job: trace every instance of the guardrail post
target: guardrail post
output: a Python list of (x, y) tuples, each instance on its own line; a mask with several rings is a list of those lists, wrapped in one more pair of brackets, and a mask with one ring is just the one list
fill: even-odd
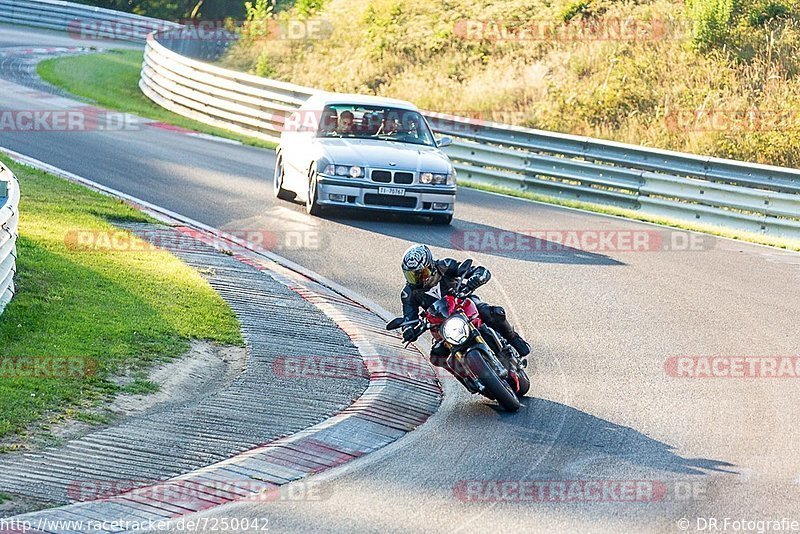
[(11, 300), (15, 292), (14, 277), (16, 273), (16, 260), (17, 254), (16, 245), (18, 228), (20, 191), (17, 179), (9, 169), (0, 162), (0, 315)]

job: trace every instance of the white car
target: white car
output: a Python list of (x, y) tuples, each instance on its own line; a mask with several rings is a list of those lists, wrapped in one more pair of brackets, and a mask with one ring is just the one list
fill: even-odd
[(429, 215), (436, 224), (449, 224), (453, 216), (456, 192), (456, 175), (450, 160), (440, 149), (452, 143), (448, 137), (436, 140), (427, 122), (414, 105), (408, 102), (385, 98), (357, 95), (321, 93), (312, 97), (286, 119), (276, 154), (273, 194), (283, 200), (299, 199), (305, 201), (308, 213), (318, 215), (329, 206)]

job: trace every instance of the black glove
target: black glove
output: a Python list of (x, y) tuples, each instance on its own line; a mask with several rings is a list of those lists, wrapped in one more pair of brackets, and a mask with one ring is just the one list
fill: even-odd
[(475, 290), (481, 286), (484, 282), (482, 278), (476, 275), (474, 275), (468, 279), (466, 283), (466, 291), (470, 292)]
[(415, 341), (418, 337), (415, 327), (409, 327), (403, 330), (403, 338), (404, 342), (411, 342)]

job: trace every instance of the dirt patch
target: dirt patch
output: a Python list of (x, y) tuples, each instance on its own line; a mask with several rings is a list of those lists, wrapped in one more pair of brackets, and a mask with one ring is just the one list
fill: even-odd
[[(64, 442), (81, 437), (97, 430), (117, 424), (130, 417), (159, 411), (175, 405), (190, 402), (226, 387), (247, 367), (247, 353), (244, 347), (221, 347), (209, 342), (193, 341), (190, 350), (180, 358), (152, 368), (146, 377), (147, 381), (157, 385), (159, 390), (146, 394), (119, 394), (107, 405), (81, 411), (82, 417), (107, 422), (103, 424), (92, 424), (65, 415), (31, 429), (26, 436), (0, 441), (0, 450), (12, 450), (5, 457), (62, 445)], [(51, 507), (56, 504), (4, 492), (0, 487), (0, 517), (7, 517)], [(116, 381), (119, 385), (124, 386), (132, 382), (130, 376)]]
[(173, 404), (191, 401), (224, 388), (232, 382), (234, 378), (243, 372), (246, 366), (246, 349), (238, 347), (220, 347), (212, 343), (194, 341), (189, 352), (179, 360), (162, 365), (151, 370), (147, 380), (159, 385), (158, 392), (147, 394), (125, 394), (117, 396), (106, 409), (117, 416), (128, 416), (155, 409), (162, 409)]
[[(62, 415), (31, 428), (26, 435), (0, 440), (0, 450), (7, 451), (3, 458), (48, 448), (61, 446), (64, 442), (81, 437), (97, 430), (118, 424), (130, 417), (159, 411), (180, 404), (192, 402), (226, 387), (245, 370), (247, 362), (247, 350), (242, 347), (219, 346), (210, 342), (193, 341), (190, 350), (180, 358), (152, 368), (144, 379), (149, 383), (157, 385), (157, 391), (143, 394), (120, 393), (108, 404)], [(43, 502), (6, 494), (0, 486), (0, 517), (43, 508)], [(130, 377), (116, 379), (118, 385), (127, 386), (134, 380)], [(88, 422), (79, 419), (86, 419), (94, 422)]]

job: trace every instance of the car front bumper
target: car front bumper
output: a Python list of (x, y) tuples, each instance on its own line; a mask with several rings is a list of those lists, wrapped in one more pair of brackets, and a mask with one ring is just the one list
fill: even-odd
[[(346, 179), (319, 174), (317, 184), (317, 200), (320, 205), (348, 207), (391, 212), (413, 213), (422, 215), (453, 214), (456, 194), (456, 186), (436, 186), (381, 184), (361, 179)], [(403, 189), (406, 194), (402, 196), (379, 194), (380, 187), (389, 187), (393, 189)]]

